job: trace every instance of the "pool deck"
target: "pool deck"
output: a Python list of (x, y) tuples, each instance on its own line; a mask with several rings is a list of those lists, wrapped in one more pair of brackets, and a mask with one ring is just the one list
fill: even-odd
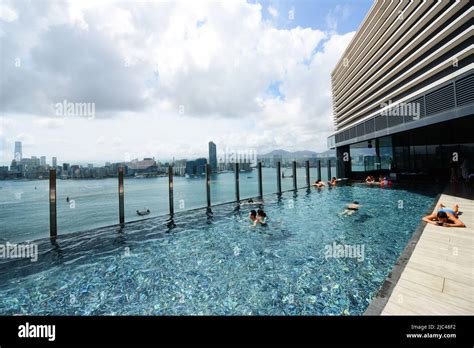
[[(406, 257), (407, 262), (400, 270), (399, 278), (395, 282), (387, 301), (380, 301), (368, 309), (366, 314), (397, 315), (474, 315), (474, 204), (472, 187), (458, 186), (449, 186), (441, 195), (436, 206), (441, 202), (450, 208), (457, 203), (463, 213), (460, 217), (467, 227), (463, 228), (448, 228), (426, 224), (412, 243), (412, 253)], [(391, 291), (386, 291), (387, 295)], [(391, 286), (390, 282), (387, 286)]]

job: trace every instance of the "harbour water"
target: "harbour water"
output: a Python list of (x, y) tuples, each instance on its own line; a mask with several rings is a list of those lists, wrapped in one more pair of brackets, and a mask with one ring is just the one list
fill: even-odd
[[(57, 210), (58, 234), (74, 232), (118, 223), (118, 182), (117, 177), (97, 180), (57, 180)], [(14, 242), (38, 239), (49, 236), (49, 215), (48, 180), (15, 181), (0, 181), (0, 240)], [(125, 222), (147, 218), (168, 214), (168, 177), (157, 177), (143, 179), (125, 178)], [(176, 212), (198, 208), (206, 205), (205, 177), (188, 178), (174, 177), (174, 208)], [(213, 175), (211, 179), (211, 201), (213, 205), (235, 200), (235, 176), (232, 172)], [(240, 173), (240, 199), (258, 196), (257, 171)], [(262, 168), (264, 194), (276, 193), (276, 168)], [(297, 187), (306, 187), (305, 168), (297, 168)], [(290, 177), (282, 180), (282, 190), (292, 190), (293, 181)], [(136, 210), (142, 210), (148, 208), (151, 213), (144, 217), (137, 216)], [(317, 168), (311, 168), (310, 177), (313, 182), (317, 177)], [(327, 167), (321, 170), (323, 180), (327, 180)], [(291, 175), (291, 168), (282, 168), (284, 175)], [(335, 174), (335, 167), (330, 171)]]

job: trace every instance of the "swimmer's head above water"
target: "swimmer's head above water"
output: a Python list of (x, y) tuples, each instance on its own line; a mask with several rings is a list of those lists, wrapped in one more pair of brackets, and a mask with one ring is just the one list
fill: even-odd
[(358, 210), (360, 206), (359, 207), (359, 203), (358, 201), (354, 201), (346, 207), (348, 208), (346, 209), (353, 210)]
[(257, 218), (257, 212), (255, 210), (251, 210), (249, 214), (249, 218), (253, 221)]

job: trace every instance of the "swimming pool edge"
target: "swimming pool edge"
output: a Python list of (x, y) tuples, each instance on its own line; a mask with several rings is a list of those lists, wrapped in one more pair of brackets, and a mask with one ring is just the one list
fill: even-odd
[[(389, 274), (385, 279), (376, 295), (367, 308), (363, 315), (366, 316), (377, 316), (381, 315), (390, 298), (392, 293), (396, 286), (415, 249), (418, 242), (422, 235), (426, 225), (426, 222), (420, 221), (404, 249), (398, 258)], [(436, 205), (447, 186), (443, 190), (434, 197), (433, 202), (426, 211), (432, 212), (435, 209)]]

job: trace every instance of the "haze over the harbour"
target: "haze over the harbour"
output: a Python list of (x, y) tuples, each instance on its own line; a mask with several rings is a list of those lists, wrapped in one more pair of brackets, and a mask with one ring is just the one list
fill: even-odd
[[(24, 157), (37, 156), (58, 157), (58, 162), (99, 163), (154, 156), (158, 159), (189, 158), (207, 155), (207, 141), (214, 141), (219, 149), (254, 149), (260, 154), (276, 149), (326, 151), (326, 138), (332, 130), (330, 73), (371, 5), (371, 1), (328, 1), (324, 2), (298, 1), (224, 1), (138, 2), (88, 1), (75, 2), (53, 1), (3, 1), (0, 5), (0, 45), (2, 49), (0, 103), (0, 164), (9, 165), (13, 157), (14, 141), (22, 141)], [(76, 112), (58, 111), (58, 105), (85, 103), (94, 107), (94, 115), (84, 115)]]

